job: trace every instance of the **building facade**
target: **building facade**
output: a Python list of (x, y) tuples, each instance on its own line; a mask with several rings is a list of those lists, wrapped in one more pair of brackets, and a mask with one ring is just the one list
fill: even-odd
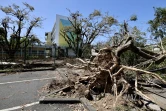
[[(62, 35), (61, 37), (60, 31), (66, 26), (71, 26), (71, 24), (69, 20), (68, 21), (68, 17), (60, 15), (57, 14), (56, 16), (56, 20), (52, 30), (50, 33), (46, 33), (47, 38), (46, 43), (48, 43), (48, 46), (51, 42), (52, 48), (52, 56), (59, 56), (57, 55), (66, 56), (75, 56), (75, 55), (72, 49), (69, 48), (68, 44), (63, 37)], [(59, 54), (62, 52), (64, 54)], [(54, 51), (55, 46), (56, 48)]]

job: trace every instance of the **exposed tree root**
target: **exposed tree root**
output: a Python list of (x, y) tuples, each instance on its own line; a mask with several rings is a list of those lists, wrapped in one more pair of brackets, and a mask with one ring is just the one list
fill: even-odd
[(136, 74), (135, 81), (135, 88), (136, 94), (140, 95), (142, 97), (147, 100), (151, 100), (152, 102), (157, 103), (151, 98), (150, 98), (144, 94), (139, 90), (138, 89), (138, 85), (137, 87), (138, 83), (138, 74)]
[(161, 78), (158, 74), (151, 72), (140, 69), (134, 68), (135, 67), (130, 67), (122, 65), (122, 68), (135, 71), (137, 72), (141, 72), (147, 74), (148, 74), (158, 79), (165, 84), (166, 84), (166, 81)]
[(122, 85), (123, 85), (122, 89), (119, 94), (119, 95), (116, 96), (115, 103), (114, 101), (113, 107), (115, 107), (118, 100), (124, 93), (126, 93), (130, 85), (129, 84), (123, 77), (121, 80), (122, 81)]
[[(165, 60), (166, 56), (164, 55), (160, 55), (153, 52), (142, 49), (135, 46), (134, 47), (133, 41), (131, 37), (130, 37), (123, 44), (117, 47), (117, 49), (114, 49), (110, 47), (107, 47), (100, 50), (98, 55), (94, 58), (93, 62), (87, 62), (79, 58), (77, 58), (78, 61), (82, 63), (82, 65), (73, 65), (68, 63), (66, 64), (68, 67), (75, 68), (80, 68), (87, 69), (96, 73), (94, 75), (86, 77), (80, 77), (79, 82), (83, 83), (85, 80), (88, 85), (88, 93), (86, 90), (86, 94), (90, 95), (102, 93), (111, 93), (115, 95), (115, 100), (113, 106), (116, 106), (116, 104), (118, 100), (123, 94), (127, 92), (130, 87), (134, 87), (132, 88), (135, 89), (135, 92), (142, 97), (152, 101), (156, 102), (141, 92), (138, 88), (138, 77), (143, 74), (146, 74), (153, 77), (159, 79), (162, 83), (166, 84), (166, 81), (161, 78), (158, 74), (141, 69), (136, 68), (136, 65), (135, 67), (131, 67), (127, 66), (121, 64), (120, 59), (119, 59), (121, 54), (128, 50), (130, 50), (147, 59), (148, 59), (144, 64), (146, 65), (150, 63), (154, 60), (156, 62), (161, 62), (164, 58)], [(134, 72), (133, 74), (135, 77), (135, 84), (130, 84), (130, 82), (126, 80), (124, 70), (127, 70), (136, 72), (136, 75)]]

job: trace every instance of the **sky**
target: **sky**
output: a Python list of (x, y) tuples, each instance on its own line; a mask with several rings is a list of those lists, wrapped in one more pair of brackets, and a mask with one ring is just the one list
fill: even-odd
[[(55, 22), (56, 16), (56, 14), (67, 16), (69, 16), (69, 13), (67, 9), (69, 9), (73, 12), (78, 11), (85, 17), (87, 16), (96, 9), (101, 11), (102, 13), (107, 12), (109, 12), (109, 16), (110, 15), (116, 18), (119, 22), (123, 22), (125, 20), (129, 20), (131, 15), (136, 14), (138, 18), (139, 19), (135, 22), (130, 22), (129, 25), (132, 26), (136, 26), (142, 31), (147, 31), (148, 26), (147, 22), (155, 17), (154, 16), (154, 11), (153, 7), (166, 7), (166, 0), (0, 0), (0, 5), (2, 6), (6, 6), (10, 5), (14, 3), (20, 6), (23, 6), (22, 2), (25, 2), (31, 5), (35, 8), (35, 11), (30, 15), (32, 16), (45, 18), (45, 19), (42, 24), (42, 26), (43, 27), (34, 29), (33, 32), (34, 33), (44, 42), (45, 40), (45, 32), (49, 32), (52, 31), (53, 26)], [(5, 16), (1, 11), (0, 14), (0, 19), (4, 17)], [(101, 41), (105, 39), (103, 38), (101, 39), (97, 39), (96, 42), (100, 40)]]

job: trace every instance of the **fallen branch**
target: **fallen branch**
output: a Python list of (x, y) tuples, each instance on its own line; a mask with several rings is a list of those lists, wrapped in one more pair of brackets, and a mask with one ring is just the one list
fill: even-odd
[(85, 66), (79, 66), (73, 65), (69, 63), (66, 63), (66, 66), (70, 67), (68, 68), (73, 68), (84, 69), (87, 67)]
[(146, 66), (153, 63), (157, 65), (158, 64), (159, 64), (165, 60), (166, 59), (166, 55), (160, 55), (152, 59), (150, 59), (144, 62), (142, 62), (134, 66), (135, 67)]
[(79, 58), (76, 58), (76, 60), (77, 60), (84, 64), (87, 64), (89, 62), (86, 62), (83, 60)]
[(140, 69), (134, 68), (135, 67), (130, 67), (122, 65), (121, 66), (122, 68), (134, 71), (139, 72), (145, 73), (150, 75), (158, 79), (164, 83), (165, 85), (166, 83), (166, 81), (161, 78), (158, 74), (151, 72)]

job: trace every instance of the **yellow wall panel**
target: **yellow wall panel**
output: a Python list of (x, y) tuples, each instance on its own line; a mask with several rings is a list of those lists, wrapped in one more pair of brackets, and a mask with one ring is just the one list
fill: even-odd
[[(59, 46), (66, 47), (68, 47), (68, 45), (63, 36), (62, 37), (59, 30)], [(61, 22), (59, 24), (59, 29), (62, 30), (63, 26)]]

